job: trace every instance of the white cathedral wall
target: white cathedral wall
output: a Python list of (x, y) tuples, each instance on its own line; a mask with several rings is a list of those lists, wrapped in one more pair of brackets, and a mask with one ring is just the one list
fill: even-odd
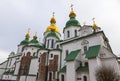
[(26, 81), (27, 80), (27, 76), (20, 76), (20, 80), (18, 81)]
[[(79, 33), (78, 31), (80, 28), (81, 27), (71, 26), (67, 28), (65, 28), (64, 33), (64, 40), (68, 39), (73, 38), (71, 37), (75, 37), (75, 30), (77, 30), (77, 37)], [(71, 32), (70, 33), (70, 34), (69, 38), (67, 36), (67, 31)]]
[(28, 76), (26, 81), (36, 81), (36, 77), (34, 76)]
[(66, 43), (62, 45), (62, 50), (63, 48), (62, 53), (62, 68), (65, 64), (65, 61), (64, 60), (66, 56), (66, 50), (70, 51), (69, 52), (70, 54), (70, 52), (75, 50), (80, 49), (82, 50), (81, 53), (83, 53), (83, 47), (84, 45), (82, 47), (81, 43), (84, 41), (82, 40), (86, 40), (90, 43), (88, 43), (89, 48), (90, 46), (99, 45), (104, 45), (104, 42), (101, 34), (96, 34), (98, 35), (95, 35), (91, 37), (91, 36), (86, 38), (75, 40), (71, 42)]
[(2, 75), (5, 71), (6, 66), (8, 61), (5, 62), (1, 64), (0, 65), (0, 79), (2, 79)]
[(38, 49), (37, 47), (25, 47), (23, 51), (23, 55), (28, 53), (29, 51), (31, 54), (32, 57), (34, 53), (38, 54), (36, 53)]
[(89, 73), (90, 81), (96, 81), (95, 72), (96, 68), (97, 70), (98, 64), (96, 58), (92, 58), (94, 59), (90, 59), (88, 60), (89, 66)]
[(109, 67), (114, 68), (114, 70), (120, 74), (120, 68), (118, 63), (116, 59), (117, 58), (109, 58), (107, 59), (102, 59), (102, 64)]
[(14, 70), (14, 75), (18, 75), (19, 70), (20, 66), (20, 61), (16, 63), (15, 72)]
[(76, 75), (75, 62), (74, 61), (70, 61), (66, 63), (67, 65), (66, 77), (66, 81), (76, 81)]
[[(90, 81), (89, 74), (88, 72), (77, 72), (77, 75), (76, 80), (78, 81), (84, 81), (83, 78), (85, 75), (87, 77), (87, 81)], [(80, 79), (81, 79), (82, 80), (80, 80)]]
[(32, 74), (37, 75), (39, 65), (38, 58), (34, 59), (32, 59), (31, 62), (29, 70), (29, 74)]
[(66, 81), (66, 73), (59, 73), (59, 81), (62, 81), (62, 77), (60, 76), (64, 75), (64, 81)]

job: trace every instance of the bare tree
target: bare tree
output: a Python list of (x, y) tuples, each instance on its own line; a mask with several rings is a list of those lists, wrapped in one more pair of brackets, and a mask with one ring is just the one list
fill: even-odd
[(106, 66), (102, 66), (96, 69), (95, 77), (96, 75), (96, 80), (99, 81), (120, 81), (120, 78), (118, 77), (120, 77), (118, 73), (116, 72), (115, 72), (114, 68)]

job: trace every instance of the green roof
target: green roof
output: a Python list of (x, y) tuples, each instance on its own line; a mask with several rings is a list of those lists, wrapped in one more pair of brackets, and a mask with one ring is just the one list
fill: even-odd
[(6, 75), (10, 75), (8, 74), (12, 75), (14, 74), (14, 73), (13, 69), (12, 71), (8, 70), (9, 71), (6, 71), (2, 74)]
[(98, 56), (100, 48), (100, 45), (96, 45), (96, 46), (89, 47), (89, 48), (86, 54), (86, 58), (90, 59), (88, 58), (94, 58)]
[(77, 20), (73, 17), (71, 18), (69, 19), (71, 20), (68, 20), (65, 27), (74, 26), (76, 26), (81, 27), (81, 26), (78, 20)]
[(21, 41), (20, 45), (25, 45), (29, 44), (29, 39), (26, 38), (22, 41)]
[(29, 42), (32, 43), (38, 43), (40, 42), (36, 39), (33, 39)]
[(56, 32), (52, 31), (51, 32), (50, 31), (46, 37), (56, 37), (57, 39), (61, 39), (57, 36)]
[(71, 61), (75, 59), (78, 54), (79, 54), (80, 50), (74, 50), (76, 51), (72, 51), (65, 59), (67, 61)]
[(66, 72), (66, 67), (65, 65), (62, 69), (61, 68), (59, 72), (62, 73)]
[(89, 70), (88, 66), (81, 66), (76, 69), (77, 72), (82, 71), (80, 72), (88, 71), (89, 71)]

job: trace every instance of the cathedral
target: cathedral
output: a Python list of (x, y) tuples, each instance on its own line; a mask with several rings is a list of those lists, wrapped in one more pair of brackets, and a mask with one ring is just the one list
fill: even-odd
[(16, 54), (15, 52), (11, 52), (6, 61), (0, 64), (0, 80), (3, 81), (96, 81), (95, 72), (96, 68), (102, 66), (102, 65), (106, 65), (114, 68), (116, 72), (120, 73), (120, 61), (119, 61), (117, 56), (113, 53), (112, 49), (109, 43), (109, 41), (104, 32), (101, 28), (96, 25), (94, 18), (93, 19), (93, 24), (91, 25), (84, 24), (83, 27), (76, 18), (76, 14), (72, 7), (71, 8), (69, 15), (69, 19), (66, 23), (64, 28), (63, 29), (63, 38), (61, 38), (61, 34), (58, 27), (56, 25), (56, 20), (53, 13), (53, 17), (50, 20), (50, 25), (48, 26), (43, 34), (43, 43), (39, 42), (37, 38), (37, 34), (34, 35), (32, 39), (30, 39), (30, 34), (29, 30), (25, 36), (25, 39), (21, 41), (18, 45), (18, 48)]

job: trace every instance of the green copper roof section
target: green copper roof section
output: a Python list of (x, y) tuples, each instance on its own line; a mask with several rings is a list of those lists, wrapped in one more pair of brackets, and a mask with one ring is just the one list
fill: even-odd
[(81, 66), (77, 68), (76, 71), (78, 72), (81, 71), (79, 72), (89, 71), (89, 70), (88, 66)]
[(36, 39), (33, 39), (29, 42), (32, 43), (38, 43), (40, 42)]
[(8, 70), (9, 71), (6, 71), (2, 74), (7, 75), (13, 75), (14, 73), (13, 69), (12, 71)]
[(59, 72), (61, 73), (65, 73), (66, 71), (66, 66), (62, 67), (64, 68), (61, 68)]
[(77, 51), (72, 51), (65, 59), (66, 61), (70, 61), (75, 60), (76, 56), (80, 53), (80, 50), (75, 50)]
[(68, 20), (65, 27), (74, 26), (76, 26), (81, 27), (81, 26), (78, 20), (77, 20), (73, 17), (71, 18), (69, 19), (71, 20)]
[(52, 31), (51, 32), (50, 31), (46, 37), (56, 37), (58, 40), (59, 38), (56, 33), (57, 32)]
[(100, 49), (100, 45), (96, 45), (96, 46), (89, 47), (89, 48), (86, 54), (86, 58), (90, 59), (88, 58), (94, 58), (98, 56)]
[(26, 38), (22, 41), (21, 41), (20, 45), (25, 45), (29, 44), (29, 39)]

